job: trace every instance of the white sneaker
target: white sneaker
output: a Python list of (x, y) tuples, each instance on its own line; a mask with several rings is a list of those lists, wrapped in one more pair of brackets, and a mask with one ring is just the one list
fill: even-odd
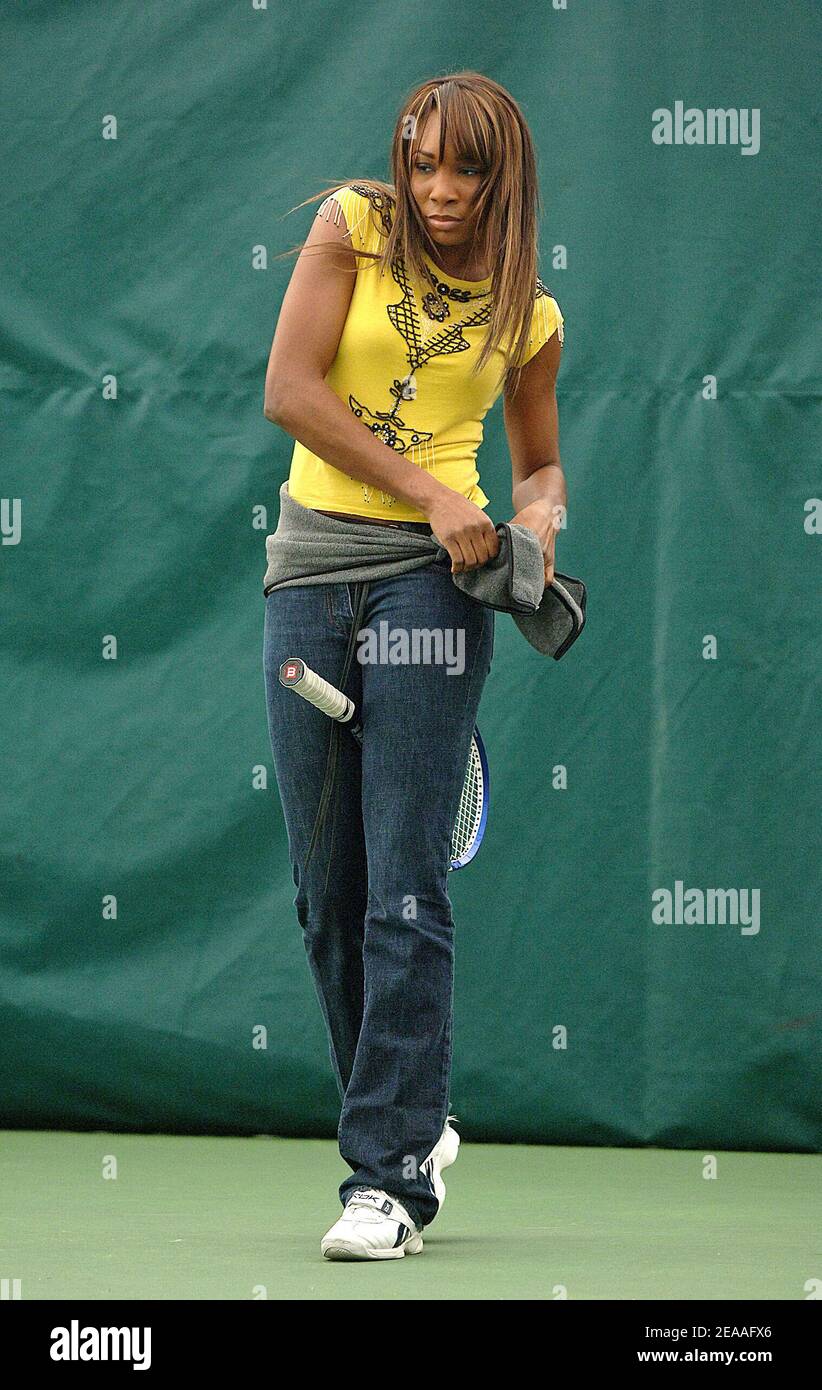
[(442, 1176), (442, 1170), (452, 1165), (458, 1156), (460, 1137), (456, 1130), (452, 1128), (450, 1121), (457, 1118), (449, 1114), (441, 1136), (428, 1158), (422, 1163), (421, 1168), (431, 1184), (438, 1202), (438, 1215), (442, 1208), (446, 1194), (446, 1188)]
[(355, 1190), (348, 1201), (339, 1220), (333, 1225), (322, 1239), (321, 1250), (324, 1257), (334, 1260), (369, 1259), (396, 1259), (421, 1252), (423, 1248), (422, 1236), (409, 1214), (399, 1201), (382, 1190), (369, 1188)]

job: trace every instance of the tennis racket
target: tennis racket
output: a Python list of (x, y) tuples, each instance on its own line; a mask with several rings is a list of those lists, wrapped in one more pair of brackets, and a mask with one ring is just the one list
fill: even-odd
[[(450, 869), (456, 870), (466, 866), (476, 855), (485, 832), (489, 803), (489, 773), (487, 756), (477, 725), (473, 732), (459, 806), (452, 834)], [(292, 690), (328, 716), (345, 725), (362, 747), (363, 729), (353, 701), (307, 666), (301, 658), (293, 657), (285, 660), (279, 668), (279, 680), (282, 685)]]

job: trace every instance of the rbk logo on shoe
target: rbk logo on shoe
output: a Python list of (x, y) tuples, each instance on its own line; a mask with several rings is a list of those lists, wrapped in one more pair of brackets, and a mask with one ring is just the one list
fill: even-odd
[(375, 1193), (365, 1190), (355, 1190), (351, 1195), (351, 1200), (365, 1201), (371, 1203), (386, 1215), (390, 1215), (393, 1210), (393, 1203), (387, 1199), (380, 1203)]

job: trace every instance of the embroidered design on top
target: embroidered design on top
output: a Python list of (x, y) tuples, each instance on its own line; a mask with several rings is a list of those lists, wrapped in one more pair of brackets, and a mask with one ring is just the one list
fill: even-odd
[[(393, 277), (403, 292), (402, 301), (386, 306), (389, 319), (405, 341), (410, 370), (402, 379), (394, 378), (389, 390), (395, 401), (390, 411), (372, 410), (353, 395), (349, 395), (349, 405), (355, 415), (365, 423), (371, 431), (396, 451), (409, 455), (420, 467), (432, 469), (435, 461), (433, 448), (429, 447), (434, 433), (410, 427), (399, 413), (402, 402), (416, 399), (417, 391), (415, 372), (433, 357), (467, 351), (471, 345), (462, 332), (463, 328), (488, 322), (491, 310), (489, 303), (432, 335), (424, 330), (418, 308), (418, 296), (407, 273), (402, 258), (397, 258), (392, 267)], [(365, 501), (370, 502), (373, 489), (368, 485), (362, 484)], [(390, 505), (397, 499), (381, 491), (383, 503)], [(437, 319), (438, 326), (450, 312), (446, 307), (441, 319)]]
[[(401, 300), (387, 306), (386, 311), (392, 324), (405, 342), (409, 370), (402, 379), (395, 378), (389, 389), (395, 404), (388, 412), (373, 411), (352, 395), (348, 396), (350, 408), (376, 434), (400, 452), (407, 453), (413, 462), (430, 471), (435, 466), (435, 453), (432, 444), (433, 432), (410, 429), (398, 413), (402, 402), (417, 399), (416, 372), (434, 357), (468, 351), (471, 346), (462, 329), (489, 323), (491, 314), (490, 291), (479, 296), (469, 296), (469, 300), (482, 298), (487, 301), (458, 320), (449, 323), (450, 309), (442, 294), (449, 291), (458, 292), (458, 287), (453, 287), (431, 275), (436, 293), (421, 294), (410, 279), (403, 258), (397, 257), (391, 267), (392, 276), (402, 292)], [(436, 332), (426, 331), (420, 310), (429, 311)], [(362, 489), (365, 501), (370, 503), (373, 489), (364, 483)], [(381, 491), (382, 502), (390, 507), (397, 499)]]
[[(397, 256), (391, 266), (392, 275), (402, 292), (402, 300), (386, 307), (390, 321), (403, 338), (410, 371), (401, 379), (395, 378), (388, 389), (395, 402), (390, 410), (375, 410), (351, 393), (348, 400), (351, 410), (374, 434), (395, 451), (406, 455), (419, 466), (431, 470), (434, 466), (433, 432), (412, 427), (400, 414), (402, 403), (417, 399), (416, 371), (433, 357), (470, 350), (471, 344), (463, 335), (462, 328), (488, 323), (492, 307), (488, 302), (447, 325), (444, 331), (426, 332), (422, 312), (439, 329), (452, 316), (448, 300), (468, 305), (477, 300), (490, 300), (490, 290), (474, 294), (463, 288), (452, 285), (425, 267), (432, 288), (422, 293), (413, 286), (402, 258)], [(364, 185), (351, 185), (353, 190), (368, 199), (370, 204), (379, 214), (385, 231), (390, 233), (391, 221), (387, 199)], [(375, 489), (370, 484), (360, 484), (364, 500), (370, 505)], [(397, 498), (378, 488), (382, 505), (391, 507)]]

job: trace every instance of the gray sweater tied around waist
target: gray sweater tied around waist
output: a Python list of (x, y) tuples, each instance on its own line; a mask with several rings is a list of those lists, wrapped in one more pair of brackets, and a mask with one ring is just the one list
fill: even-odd
[[(267, 568), (263, 580), (264, 594), (278, 588), (304, 584), (371, 581), (408, 572), (448, 557), (448, 551), (432, 533), (337, 519), (298, 502), (289, 495), (287, 480), (280, 487), (280, 513), (276, 531), (266, 537)], [(546, 588), (541, 544), (533, 530), (520, 524), (501, 522), (495, 528), (500, 541), (498, 555), (483, 565), (451, 576), (454, 583), (471, 598), (494, 609), (511, 613), (521, 632), (536, 650), (559, 660), (582, 630), (586, 616), (587, 588), (581, 580), (558, 573)]]

